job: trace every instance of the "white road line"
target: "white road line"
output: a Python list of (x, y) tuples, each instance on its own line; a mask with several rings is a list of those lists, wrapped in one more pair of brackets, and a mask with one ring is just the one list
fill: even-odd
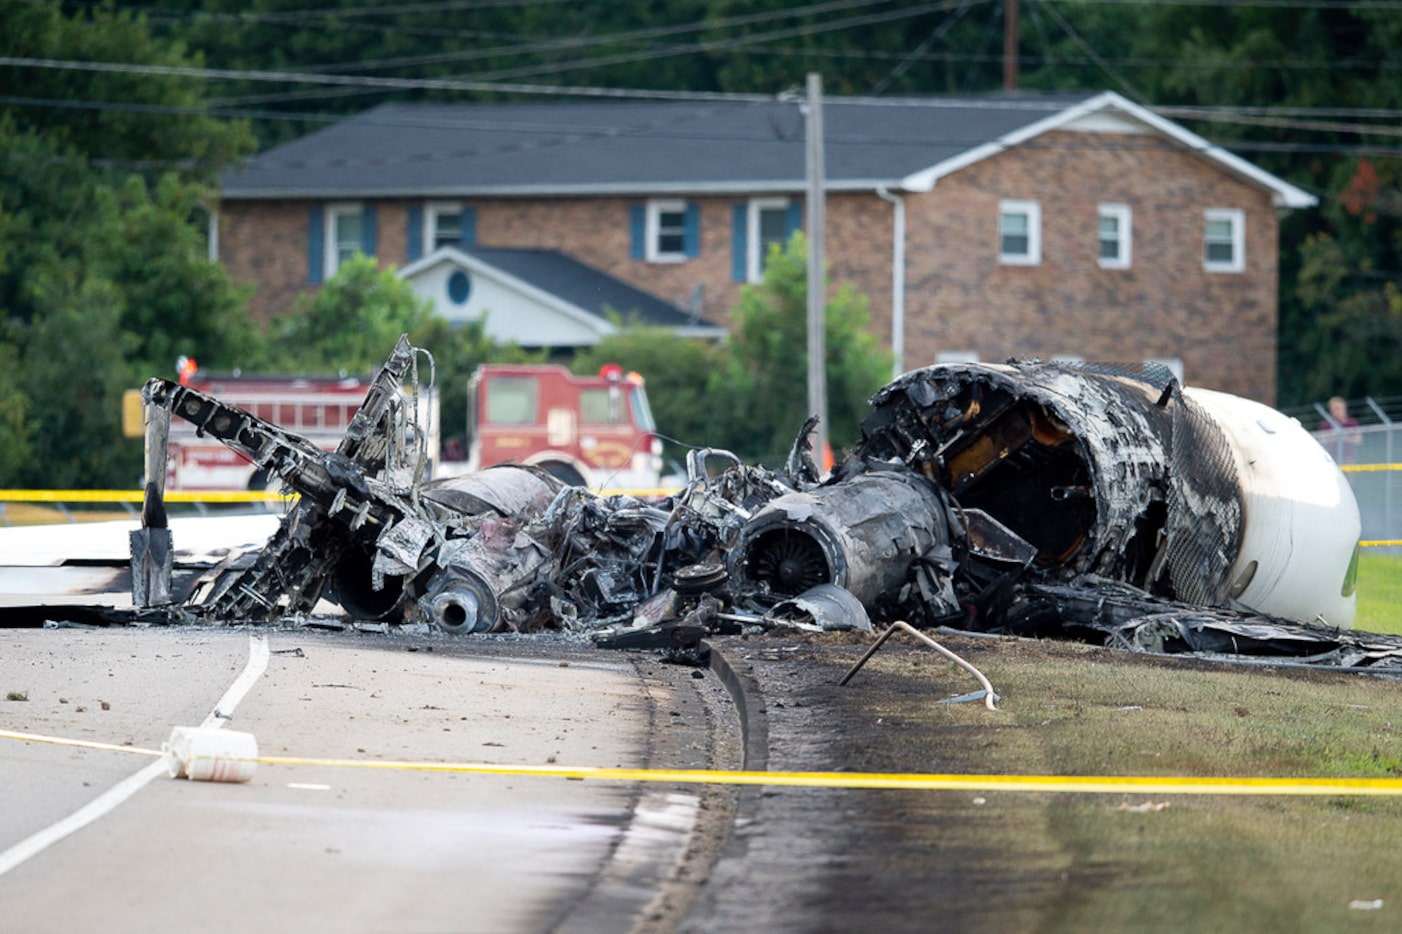
[(215, 727), (222, 726), (223, 722), (232, 716), (234, 710), (265, 671), (270, 655), (269, 641), (262, 633), (250, 632), (249, 659), (244, 670), (228, 689), (201, 725), (203, 727)]
[[(113, 786), (86, 805), (65, 818), (39, 831), (0, 853), (0, 877), (52, 845), (101, 818), (131, 797), (158, 776), (168, 771), (165, 760), (158, 760)], [(270, 654), (268, 639), (260, 633), (250, 633), (249, 658), (244, 670), (221, 698), (213, 710), (201, 724), (205, 727), (219, 727), (227, 719), (266, 669)]]

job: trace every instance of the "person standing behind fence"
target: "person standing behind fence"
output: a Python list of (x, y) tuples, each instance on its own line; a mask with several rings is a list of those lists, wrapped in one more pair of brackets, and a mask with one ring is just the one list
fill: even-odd
[(1320, 424), (1319, 430), (1330, 432), (1327, 438), (1333, 453), (1340, 463), (1354, 463), (1357, 448), (1361, 440), (1361, 434), (1358, 430), (1359, 422), (1349, 412), (1346, 400), (1340, 396), (1333, 396), (1327, 402), (1328, 414)]

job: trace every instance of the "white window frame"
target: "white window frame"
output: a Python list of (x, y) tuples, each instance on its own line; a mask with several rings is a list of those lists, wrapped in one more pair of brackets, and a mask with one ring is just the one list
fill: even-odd
[[(684, 199), (648, 200), (646, 207), (645, 244), (647, 261), (655, 263), (684, 263), (688, 258), (685, 251), (685, 218), (688, 204)], [(677, 213), (683, 216), (682, 245), (681, 250), (664, 252), (660, 248), (660, 238), (663, 232), (661, 216), (667, 213)]]
[[(1203, 255), (1204, 269), (1209, 272), (1240, 273), (1245, 270), (1245, 213), (1242, 209), (1228, 208), (1209, 208), (1204, 210), (1203, 243)], [(1233, 254), (1231, 261), (1212, 261), (1207, 258), (1207, 226), (1215, 221), (1225, 221), (1231, 224), (1231, 243)]]
[[(1115, 203), (1103, 203), (1099, 205), (1097, 229), (1097, 255), (1099, 267), (1107, 269), (1127, 269), (1131, 267), (1132, 259), (1132, 210), (1128, 205)], [(1105, 241), (1100, 237), (1099, 222), (1108, 218), (1117, 221), (1118, 232), (1117, 245), (1119, 254), (1115, 257), (1104, 257), (1100, 255), (1100, 247)]]
[[(325, 212), (324, 243), (324, 278), (329, 278), (337, 272), (341, 263), (340, 258), (340, 244), (337, 238), (338, 220), (342, 217), (359, 216), (363, 226), (364, 220), (364, 211), (363, 204), (359, 202), (347, 202), (327, 205)], [(363, 242), (357, 241), (354, 251), (363, 251)]]
[[(1004, 265), (1034, 266), (1041, 264), (1041, 218), (1040, 205), (1037, 201), (1005, 199), (999, 202), (998, 236), (999, 262)], [(1003, 251), (1004, 219), (1009, 214), (1024, 214), (1027, 218), (1028, 249), (1026, 253), (1007, 253)]]
[[(425, 255), (433, 252), (440, 247), (437, 243), (438, 221), (439, 215), (457, 213), (461, 217), (465, 212), (465, 206), (460, 202), (430, 202), (425, 205), (422, 235)], [(454, 243), (453, 247), (459, 247), (461, 243)]]
[(766, 210), (782, 210), (787, 214), (792, 202), (787, 198), (753, 198), (747, 203), (746, 262), (747, 282), (760, 284), (763, 280), (765, 254), (760, 236), (760, 214)]

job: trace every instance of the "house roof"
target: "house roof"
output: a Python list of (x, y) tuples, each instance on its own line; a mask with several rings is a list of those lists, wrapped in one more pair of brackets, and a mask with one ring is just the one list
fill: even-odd
[[(441, 105), (385, 104), (249, 159), (243, 168), (224, 175), (224, 199), (327, 198), (798, 192), (805, 190), (805, 121), (798, 101), (742, 100), (620, 102), (614, 101)], [(1313, 206), (1314, 197), (1111, 91), (1094, 94), (1003, 94), (955, 98), (824, 98), (823, 107), (827, 190), (929, 189), (943, 176), (1053, 129), (1078, 129), (1112, 133), (1156, 134), (1213, 162), (1226, 171), (1269, 189), (1278, 207)]]
[(463, 248), (444, 247), (398, 271), (400, 277), (411, 281), (430, 268), (447, 262), (476, 274), (488, 275), (512, 290), (602, 335), (616, 331), (612, 315), (621, 316), (622, 322), (669, 328), (681, 335), (717, 338), (725, 336), (726, 330), (654, 295), (557, 251), (541, 249)]

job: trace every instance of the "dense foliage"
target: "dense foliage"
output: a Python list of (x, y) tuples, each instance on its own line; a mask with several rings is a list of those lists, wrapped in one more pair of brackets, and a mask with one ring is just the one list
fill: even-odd
[[(302, 366), (360, 367), (340, 334), (332, 345), (257, 329), (244, 311), (243, 295), (207, 257), (205, 205), (216, 192), (218, 173), (248, 154), (386, 100), (527, 100), (584, 87), (778, 94), (817, 70), (830, 94), (962, 93), (995, 90), (1001, 82), (1004, 2), (892, 0), (682, 0), (665, 4), (620, 0), (365, 4), (362, 0), (179, 0), (148, 7), (0, 0), (0, 83), (0, 372), (0, 486), (131, 485), (139, 468), (139, 443), (117, 437), (117, 393), (190, 353), (208, 367)], [(1402, 20), (1392, 2), (1110, 4), (1088, 0), (1021, 0), (1019, 86), (1030, 90), (1115, 89), (1319, 196), (1318, 209), (1292, 212), (1282, 221), (1280, 401), (1287, 405), (1332, 394), (1402, 396), (1402, 153), (1396, 143), (1402, 84), (1394, 50), (1402, 44)], [(762, 330), (790, 326), (747, 297), (736, 312), (739, 330), (730, 348), (691, 347), (644, 365), (664, 429), (684, 438), (772, 453), (779, 436), (730, 440), (724, 411), (771, 413)], [(459, 387), (477, 361), (505, 353), (475, 331), (415, 319), (414, 328), (433, 339), (453, 424), (461, 416)], [(671, 401), (662, 387), (672, 370), (698, 393)], [(846, 415), (833, 410), (832, 437), (844, 438)], [(835, 400), (863, 395), (852, 388), (833, 388)]]
[[(0, 104), (0, 324), (0, 352), (6, 373), (0, 379), (0, 486), (130, 486), (140, 474), (140, 444), (119, 437), (120, 394), (147, 374), (172, 372), (175, 356), (191, 347), (206, 348), (215, 363), (251, 349), (257, 337), (246, 316), (240, 294), (207, 258), (202, 201), (212, 190), (217, 171), (254, 147), (246, 124), (203, 116), (201, 82), (174, 77), (159, 81), (119, 73), (2, 67), (0, 80), (7, 89), (24, 91)], [(141, 20), (102, 9), (65, 16), (52, 4), (0, 3), (0, 33), (8, 56), (43, 59), (122, 62), (147, 66), (178, 66), (188, 62), (182, 49), (152, 38)], [(89, 107), (104, 100), (125, 106)]]

